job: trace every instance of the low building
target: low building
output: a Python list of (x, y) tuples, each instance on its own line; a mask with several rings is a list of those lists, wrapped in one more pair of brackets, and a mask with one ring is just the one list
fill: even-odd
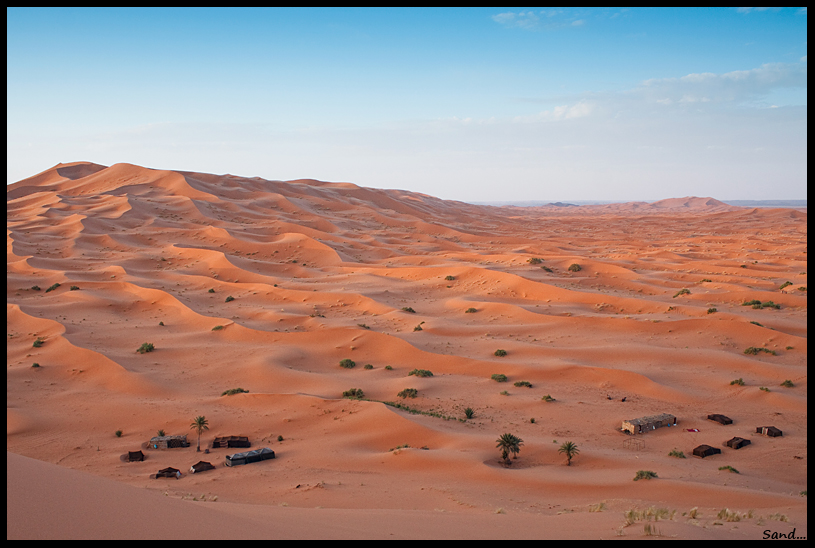
[(627, 420), (622, 422), (622, 430), (634, 434), (641, 434), (647, 431), (655, 430), (657, 428), (669, 426), (676, 426), (677, 420), (675, 416), (667, 413), (662, 414), (647, 416), (639, 418)]
[(214, 448), (246, 448), (251, 447), (251, 443), (249, 442), (248, 437), (238, 436), (225, 436), (223, 437), (216, 437), (213, 441), (211, 447)]
[(176, 436), (159, 436), (151, 438), (149, 445), (154, 449), (158, 449), (181, 448), (190, 446), (186, 435), (178, 435)]
[(771, 437), (778, 437), (782, 436), (782, 431), (774, 426), (765, 426), (761, 427), (757, 427), (755, 432)]
[(695, 448), (694, 447), (692, 454), (697, 457), (702, 458), (717, 454), (721, 454), (721, 449), (709, 446), (710, 445), (701, 445)]
[(707, 420), (708, 419), (718, 423), (724, 425), (732, 424), (733, 420), (728, 417), (720, 414), (711, 414), (707, 416)]
[(735, 437), (725, 442), (726, 446), (734, 449), (738, 449), (747, 445), (751, 444), (750, 440), (739, 437)]
[(265, 448), (225, 456), (225, 462), (226, 466), (234, 466), (247, 464), (275, 458), (275, 453), (271, 449)]

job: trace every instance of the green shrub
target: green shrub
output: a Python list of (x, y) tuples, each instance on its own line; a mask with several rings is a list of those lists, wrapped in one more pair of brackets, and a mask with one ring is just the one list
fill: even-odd
[(807, 286), (801, 286), (797, 288), (797, 290), (805, 292), (807, 291)]
[(783, 289), (788, 286), (793, 285), (792, 282), (788, 281), (785, 281), (779, 288), (779, 289)]
[(700, 284), (702, 282), (712, 282), (712, 280), (711, 279), (703, 278), (704, 279), (700, 280)]
[(208, 293), (215, 293), (215, 292), (214, 288), (210, 288), (208, 291)]
[(769, 388), (761, 386), (761, 387), (758, 388), (763, 391), (770, 392)]
[(362, 389), (356, 388), (351, 389), (343, 392), (343, 397), (351, 399), (362, 399), (364, 396)]
[(456, 278), (450, 275), (449, 275), (445, 277), (446, 282), (447, 281), (452, 281)]
[(224, 329), (224, 326), (222, 325), (217, 325), (212, 328), (212, 331), (216, 331)]
[(230, 396), (235, 394), (244, 393), (248, 393), (249, 391), (242, 388), (233, 388), (222, 392), (221, 396)]
[(725, 465), (718, 468), (720, 470), (729, 470), (730, 472), (738, 474), (739, 472), (738, 470), (729, 465)]
[(465, 309), (465, 313), (476, 313), (478, 309), (471, 307), (466, 310)]
[(750, 321), (750, 323), (756, 325), (760, 327), (764, 327), (763, 325), (756, 321)]
[(491, 379), (496, 381), (499, 382), (506, 382), (507, 380), (507, 376), (503, 374), (491, 374)]
[(670, 451), (668, 455), (671, 456), (679, 458), (686, 458), (683, 452), (675, 449), (671, 451)]
[(536, 265), (542, 263), (542, 259), (538, 258), (531, 258), (526, 261), (530, 264), (532, 265)]
[(548, 402), (552, 402), (556, 401), (555, 398), (552, 397), (548, 394), (544, 396), (543, 395), (542, 400)]
[(779, 385), (790, 388), (793, 387), (794, 387), (794, 385), (793, 381), (789, 380), (785, 380)]
[(504, 390), (500, 392), (501, 395), (505, 395), (506, 396), (510, 394), (505, 390)]
[(535, 424), (536, 421), (535, 418), (530, 418), (530, 422), (531, 424)]
[(468, 407), (464, 410), (464, 411), (466, 419), (472, 419), (474, 415), (474, 411), (472, 408)]
[(762, 301), (753, 299), (753, 300), (743, 302), (742, 305), (743, 306), (761, 305), (761, 302)]
[(347, 368), (349, 369), (352, 368), (356, 365), (354, 361), (350, 359), (344, 359), (339, 362), (340, 367)]
[(410, 313), (415, 313), (415, 310), (411, 307), (404, 307), (400, 310)]
[(744, 350), (744, 354), (752, 355), (756, 355), (760, 352), (764, 352), (773, 355), (777, 355), (775, 351), (766, 348), (760, 347), (749, 347)]
[(236, 299), (233, 298), (235, 297), (229, 296), (225, 299), (225, 303), (226, 301), (227, 303), (232, 301)]
[(414, 327), (413, 331), (415, 332), (418, 331), (422, 331), (423, 329), (421, 326), (421, 325), (426, 322), (422, 321), (424, 322), (420, 322), (420, 324)]
[(373, 369), (373, 365), (371, 364), (366, 364), (363, 369), (368, 370), (369, 370)]
[(360, 327), (364, 329), (370, 329), (370, 327), (365, 324), (356, 324)]
[(79, 290), (81, 288), (77, 287), (79, 286), (73, 285), (68, 289), (71, 291)]
[(30, 288), (35, 291), (39, 291), (42, 289), (37, 285), (35, 285)]
[(165, 430), (161, 429), (157, 431), (157, 436), (160, 437), (164, 437), (166, 434)]
[(730, 382), (730, 385), (737, 385), (744, 386), (745, 384), (742, 378), (738, 378)]
[(280, 435), (277, 437), (277, 441), (279, 442), (282, 442), (284, 439), (282, 435)]
[(159, 324), (159, 326), (163, 326), (165, 325), (163, 321), (160, 321)]
[(392, 366), (388, 365), (386, 365), (384, 369), (387, 370), (391, 370), (393, 369)]
[(34, 341), (33, 346), (35, 348), (37, 348), (42, 347), (44, 343), (44, 339), (40, 338), (38, 338)]
[(576, 263), (572, 263), (568, 268), (568, 271), (573, 272), (577, 272), (581, 270), (582, 269), (580, 265)]
[(40, 364), (36, 362), (34, 363), (33, 363), (31, 367), (34, 368), (40, 368)]
[(707, 309), (707, 314), (712, 314), (717, 312), (717, 308), (713, 307)]
[(636, 475), (633, 481), (637, 481), (641, 479), (647, 479), (658, 478), (657, 474), (652, 471), (640, 470), (636, 473)]
[(772, 308), (779, 309), (781, 308), (780, 304), (777, 304), (772, 301), (766, 301), (761, 304), (761, 308)]
[(528, 381), (518, 381), (514, 383), (514, 386), (519, 387), (527, 387), (532, 388), (532, 384)]
[(154, 345), (151, 343), (142, 343), (142, 345), (136, 350), (141, 354), (145, 354), (143, 353), (151, 352), (155, 349)]
[(62, 284), (58, 283), (53, 284), (53, 285), (46, 289), (46, 293), (57, 289)]
[(432, 371), (421, 369), (414, 369), (408, 373), (408, 376), (428, 377), (432, 377), (433, 375)]
[(116, 430), (115, 433), (116, 437), (121, 437), (123, 433), (122, 430)]
[(496, 356), (501, 357), (508, 355), (506, 351), (502, 349), (499, 349), (494, 352), (495, 357)]
[(553, 269), (550, 268), (546, 266), (542, 266), (541, 268), (545, 271), (549, 273), (553, 273), (554, 272)]
[(416, 398), (418, 394), (418, 393), (417, 389), (413, 388), (406, 388), (398, 393), (397, 396), (401, 398)]
[(672, 297), (675, 298), (684, 294), (690, 294), (690, 290), (686, 289), (688, 288), (684, 288), (680, 290)]

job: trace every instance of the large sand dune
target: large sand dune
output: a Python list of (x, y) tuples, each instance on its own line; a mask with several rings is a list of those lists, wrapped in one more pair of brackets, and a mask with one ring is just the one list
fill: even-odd
[[(763, 538), (764, 530), (806, 536), (807, 441), (806, 210), (737, 208), (707, 197), (597, 206), (528, 208), (477, 206), (414, 193), (308, 180), (284, 181), (78, 162), (58, 166), (7, 187), (7, 362), (8, 538), (601, 538), (645, 536), (648, 523), (665, 536), (681, 538)], [(220, 435), (241, 435), (276, 452), (276, 460), (232, 468), (223, 465), (232, 448), (197, 454), (191, 420), (200, 414), (210, 421), (201, 448)], [(620, 432), (622, 420), (664, 412), (676, 415), (679, 424), (634, 437)], [(189, 436), (191, 448), (149, 450), (146, 442), (160, 430)], [(203, 458), (217, 469), (176, 479), (149, 479), (161, 467), (188, 468)], [(517, 459), (504, 466), (495, 440), (507, 431), (525, 440)], [(626, 524), (625, 511), (667, 508), (667, 518)], [(702, 460), (690, 454), (699, 443), (722, 448), (722, 453)], [(568, 440), (581, 450), (569, 467), (558, 448)], [(783, 430), (783, 437), (761, 437), (754, 428), (770, 424)], [(146, 461), (125, 464), (119, 455), (142, 448)], [(736, 435), (753, 442), (737, 451), (722, 445)], [(728, 415), (734, 422), (726, 427), (705, 419), (710, 412)], [(658, 479), (632, 481), (638, 470), (655, 471)], [(724, 507), (741, 514), (740, 522), (716, 516)], [(351, 387), (365, 391), (361, 401), (341, 397)], [(405, 388), (418, 389), (415, 400), (396, 397)], [(408, 375), (414, 369), (431, 370), (433, 377)], [(156, 348), (147, 354), (135, 351), (146, 341)], [(743, 306), (751, 299), (780, 306)], [(357, 363), (351, 370), (338, 365), (346, 357)], [(221, 395), (238, 386), (249, 393)], [(749, 346), (769, 351), (745, 355)]]

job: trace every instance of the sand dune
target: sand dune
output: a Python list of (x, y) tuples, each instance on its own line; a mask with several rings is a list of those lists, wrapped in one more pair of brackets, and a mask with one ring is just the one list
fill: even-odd
[[(7, 366), (8, 538), (601, 538), (646, 536), (644, 517), (626, 523), (625, 511), (655, 507), (669, 512), (654, 524), (664, 537), (709, 539), (761, 538), (765, 530), (806, 536), (807, 337), (806, 320), (806, 210), (740, 208), (698, 197), (595, 206), (517, 208), (470, 205), (401, 190), (379, 190), (306, 179), (289, 181), (76, 162), (57, 166), (7, 187)], [(190, 421), (201, 414), (210, 421), (201, 446), (222, 435), (248, 435), (254, 447), (271, 447), (277, 459), (241, 467), (224, 467), (225, 448), (198, 454)], [(676, 414), (679, 425), (632, 437), (620, 432), (622, 420), (663, 412)], [(158, 430), (190, 437), (189, 449), (155, 450), (146, 443)], [(505, 467), (495, 442), (506, 431), (525, 440), (517, 459)], [(184, 471), (203, 457), (217, 470), (166, 480), (149, 478), (169, 465)], [(704, 459), (690, 457), (693, 447), (703, 443), (722, 448), (722, 454)], [(567, 440), (581, 449), (569, 467), (558, 449)], [(753, 441), (738, 451), (722, 446), (733, 435)], [(146, 461), (125, 464), (119, 456), (142, 448)], [(775, 424), (785, 435), (769, 439), (754, 429)], [(706, 419), (709, 413), (724, 413), (735, 421), (726, 427)], [(659, 478), (633, 482), (637, 470), (654, 470)], [(741, 513), (738, 523), (717, 516), (724, 507)], [(365, 392), (362, 401), (342, 397), (352, 387)], [(399, 398), (398, 393), (416, 388), (416, 398)], [(153, 352), (137, 353), (142, 343), (153, 343)]]

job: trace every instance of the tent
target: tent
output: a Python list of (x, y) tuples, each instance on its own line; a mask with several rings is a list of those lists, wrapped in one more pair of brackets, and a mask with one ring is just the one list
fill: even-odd
[(778, 437), (782, 436), (782, 431), (774, 426), (766, 426), (762, 427), (756, 427), (756, 433), (760, 433), (767, 436), (774, 437)]
[(717, 448), (712, 447), (708, 445), (701, 445), (693, 449), (693, 455), (702, 458), (716, 454), (720, 454), (721, 450)]
[(180, 470), (171, 467), (167, 467), (169, 468), (161, 469), (155, 476), (155, 478), (164, 478), (162, 477), (170, 478), (174, 478), (178, 479), (180, 476)]
[(733, 420), (728, 417), (720, 414), (711, 414), (707, 416), (707, 419), (717, 422), (724, 425), (732, 424)]
[(209, 470), (214, 470), (215, 468), (211, 463), (204, 461), (200, 461), (190, 467), (190, 473), (194, 473)]
[(127, 458), (126, 457), (127, 462), (145, 461), (145, 456), (141, 450), (133, 452), (134, 451), (128, 451)]
[(751, 444), (751, 441), (740, 437), (734, 437), (726, 442), (725, 445), (734, 449), (738, 449), (747, 445)]
[(275, 458), (275, 452), (267, 448), (263, 448), (255, 450), (225, 456), (225, 464), (228, 466), (234, 466), (247, 464)]
[(214, 448), (245, 448), (252, 447), (247, 437), (239, 436), (226, 436), (224, 437), (216, 437), (213, 441), (211, 447)]

